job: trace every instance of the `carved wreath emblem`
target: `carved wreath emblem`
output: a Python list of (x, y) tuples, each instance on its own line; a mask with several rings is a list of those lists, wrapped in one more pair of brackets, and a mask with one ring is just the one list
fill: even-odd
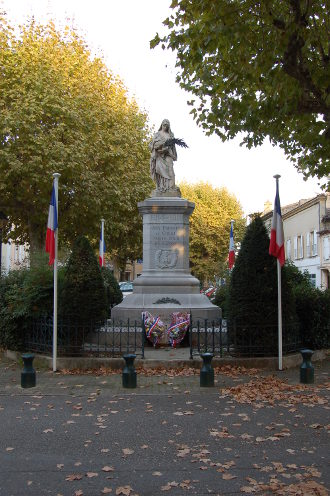
[(176, 266), (178, 258), (178, 254), (177, 250), (158, 250), (156, 253), (155, 257), (156, 261), (156, 266), (162, 269), (168, 268), (172, 268)]

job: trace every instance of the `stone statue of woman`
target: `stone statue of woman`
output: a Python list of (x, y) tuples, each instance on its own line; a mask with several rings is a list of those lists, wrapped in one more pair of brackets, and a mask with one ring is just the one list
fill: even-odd
[(172, 193), (176, 196), (180, 196), (180, 192), (179, 188), (175, 186), (175, 177), (173, 165), (173, 162), (177, 160), (177, 154), (175, 144), (165, 144), (170, 140), (174, 141), (174, 135), (170, 127), (170, 123), (168, 119), (164, 119), (159, 129), (154, 135), (150, 147), (151, 152), (150, 169), (151, 176), (156, 185), (156, 193)]

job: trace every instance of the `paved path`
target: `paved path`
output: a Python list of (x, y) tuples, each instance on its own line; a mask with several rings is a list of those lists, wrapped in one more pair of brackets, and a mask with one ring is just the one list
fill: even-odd
[(137, 390), (122, 389), (120, 373), (74, 375), (37, 371), (37, 388), (25, 389), (20, 388), (20, 367), (0, 360), (0, 496), (56, 496), (136, 495), (143, 496), (174, 495), (280, 494), (325, 495), (330, 486), (329, 455), (329, 362), (316, 364), (314, 385), (306, 386), (299, 385), (299, 369), (274, 374), (226, 368), (216, 376), (216, 386), (212, 388), (199, 388), (199, 375), (177, 375), (191, 372), (176, 371), (169, 374), (146, 375), (139, 372)]

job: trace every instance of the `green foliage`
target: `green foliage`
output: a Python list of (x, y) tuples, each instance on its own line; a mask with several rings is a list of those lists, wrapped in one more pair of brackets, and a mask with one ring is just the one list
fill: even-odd
[(28, 241), (33, 252), (44, 247), (48, 208), (51, 192), (52, 173), (57, 172), (61, 174), (59, 185), (59, 243), (70, 246), (78, 235), (88, 235), (92, 240), (99, 231), (99, 220), (103, 217), (106, 221), (105, 239), (107, 244), (120, 259), (134, 258), (140, 253), (142, 242), (142, 226), (136, 203), (144, 199), (153, 188), (149, 173), (149, 161), (147, 116), (139, 110), (135, 101), (129, 99), (123, 83), (109, 71), (100, 58), (92, 57), (85, 42), (72, 30), (57, 31), (51, 22), (46, 26), (38, 25), (34, 20), (17, 30), (10, 29), (0, 14), (0, 176), (0, 198), (9, 218), (8, 229), (15, 225), (9, 236), (15, 241)]
[(216, 305), (222, 309), (222, 317), (225, 319), (228, 313), (228, 306), (229, 288), (229, 284), (227, 284), (221, 286), (217, 288), (214, 299), (212, 301), (213, 304)]
[(107, 314), (107, 305), (106, 294), (102, 276), (98, 261), (89, 242), (86, 237), (82, 236), (77, 238), (73, 246), (72, 252), (67, 263), (60, 307), (60, 313), (63, 318), (69, 319), (78, 324), (87, 324), (99, 321), (105, 318)]
[(284, 266), (285, 270), (289, 275), (295, 298), (297, 316), (299, 321), (299, 327), (300, 337), (303, 347), (314, 349), (327, 348), (330, 344), (329, 340), (330, 332), (330, 290), (322, 291), (313, 287), (307, 274), (300, 271), (292, 264)]
[[(52, 315), (53, 309), (53, 270), (44, 261), (40, 260), (37, 264), (30, 269), (21, 269), (12, 271), (6, 276), (1, 277), (0, 282), (0, 346), (12, 349), (19, 349), (23, 346), (24, 334), (31, 326), (33, 319), (37, 319), (46, 316)], [(64, 269), (58, 269), (58, 293), (60, 294), (63, 283)]]
[(110, 308), (115, 305), (120, 304), (123, 298), (118, 282), (114, 276), (111, 270), (105, 267), (101, 267), (101, 272), (105, 288), (106, 296), (106, 303), (107, 311), (110, 312)]
[(190, 218), (190, 261), (193, 274), (202, 282), (208, 284), (209, 281), (214, 281), (216, 277), (222, 272), (224, 262), (228, 256), (230, 229), (230, 223), (231, 219), (235, 219), (235, 242), (239, 241), (244, 231), (244, 224), (242, 208), (235, 196), (231, 194), (224, 188), (215, 188), (207, 183), (200, 182), (196, 184), (180, 183), (180, 189), (183, 197), (195, 203), (195, 209)]
[[(277, 266), (275, 258), (269, 255), (269, 239), (266, 228), (260, 217), (256, 217), (247, 228), (232, 273), (228, 299), (228, 317), (237, 329), (237, 343), (243, 343), (246, 336), (260, 346), (269, 346), (269, 339), (270, 333), (277, 329), (278, 319)], [(288, 282), (285, 272), (282, 270), (282, 305), (283, 327), (290, 328), (295, 322), (295, 306), (292, 289)], [(273, 351), (276, 355), (276, 340)]]
[(23, 288), (26, 271), (24, 269), (12, 271), (6, 276), (2, 276), (0, 279), (0, 347), (14, 349), (20, 349), (23, 343), (24, 332), (26, 321), (25, 307), (22, 303), (24, 300)]
[(216, 133), (222, 140), (231, 139), (241, 132), (244, 136), (243, 143), (249, 147), (260, 145), (268, 135), (273, 144), (279, 144), (306, 178), (310, 176), (325, 177), (329, 174), (330, 140), (330, 126), (329, 89), (330, 69), (328, 44), (329, 36), (329, 3), (324, 0), (311, 2), (284, 0), (272, 0), (261, 2), (250, 0), (174, 0), (171, 5), (172, 15), (163, 22), (170, 33), (162, 38), (157, 34), (151, 42), (151, 47), (158, 45), (176, 52), (179, 71), (177, 79), (181, 87), (192, 93), (194, 97), (189, 103), (192, 107), (191, 113), (207, 134)]

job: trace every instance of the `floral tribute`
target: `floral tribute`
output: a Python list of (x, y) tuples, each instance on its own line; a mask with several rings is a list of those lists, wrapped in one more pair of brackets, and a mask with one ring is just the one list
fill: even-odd
[(171, 323), (167, 331), (168, 338), (170, 345), (174, 348), (184, 339), (185, 335), (190, 323), (190, 314), (183, 312), (175, 312), (170, 315), (172, 316)]
[(143, 312), (143, 316), (147, 339), (151, 341), (154, 347), (158, 344), (162, 336), (166, 330), (166, 326), (160, 319), (160, 317), (154, 317), (148, 312)]

